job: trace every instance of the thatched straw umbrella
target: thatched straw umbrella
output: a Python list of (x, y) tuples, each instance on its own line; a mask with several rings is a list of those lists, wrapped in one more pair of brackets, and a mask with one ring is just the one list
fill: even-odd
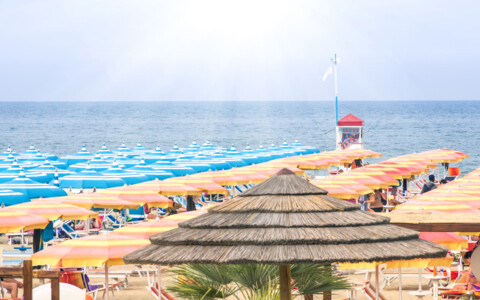
[(223, 204), (211, 208), (208, 213), (179, 224), (179, 228), (150, 237), (152, 244), (138, 250), (124, 257), (127, 263), (172, 265), (183, 264), (279, 264), (281, 300), (291, 299), (290, 278), (290, 264), (305, 263), (366, 262), (405, 259), (442, 257), (446, 255), (447, 249), (431, 242), (418, 239), (418, 232), (388, 224), (389, 218), (361, 211), (358, 205), (326, 195), (327, 192), (311, 184), (287, 169), (282, 169), (273, 177)]

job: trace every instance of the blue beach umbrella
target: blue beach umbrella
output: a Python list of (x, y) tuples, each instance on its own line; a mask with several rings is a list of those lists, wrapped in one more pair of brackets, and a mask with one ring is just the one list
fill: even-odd
[(157, 161), (156, 163), (149, 165), (153, 168), (167, 172), (171, 173), (175, 176), (179, 177), (180, 176), (184, 176), (193, 174), (197, 173), (194, 169), (189, 167), (178, 165), (175, 164), (170, 161)]
[(9, 147), (4, 152), (0, 154), (0, 157), (6, 157), (11, 156), (9, 155), (16, 157), (14, 156), (18, 156), (21, 155), (17, 153), (12, 150), (11, 146), (7, 146)]
[(207, 140), (206, 141), (200, 148), (200, 150), (205, 151), (205, 150), (208, 151), (214, 151), (216, 148), (216, 146), (212, 144)]
[(107, 148), (105, 144), (103, 144), (100, 150), (97, 151), (96, 154), (101, 156), (104, 157), (112, 157), (116, 154), (115, 153)]
[(158, 169), (152, 168), (152, 167), (148, 165), (142, 160), (139, 164), (133, 167), (127, 169), (128, 171), (147, 176), (149, 180), (153, 180), (157, 179), (161, 180), (173, 177), (175, 176), (171, 173)]
[(114, 177), (122, 179), (125, 183), (129, 185), (136, 184), (147, 181), (150, 179), (146, 176), (141, 174), (130, 172), (128, 172), (123, 169), (116, 164), (115, 164), (105, 171), (102, 172), (103, 175), (108, 176)]
[(88, 163), (79, 163), (72, 165), (68, 166), (68, 170), (75, 172), (80, 172), (89, 168), (98, 172), (104, 171), (111, 167), (112, 166), (112, 162), (104, 159), (98, 155), (95, 155), (95, 157), (87, 162)]
[(168, 151), (167, 154), (174, 155), (181, 155), (183, 153), (181, 149), (176, 145), (178, 144), (174, 144), (174, 148), (173, 146), (172, 150)]
[(29, 199), (40, 198), (59, 197), (63, 196), (67, 196), (67, 193), (63, 190), (57, 187), (51, 185), (39, 183), (30, 179), (26, 178), (24, 174), (20, 174), (18, 177), (8, 182), (0, 184), (0, 189), (5, 189), (14, 191), (22, 193), (28, 196)]
[(65, 189), (71, 188), (74, 189), (94, 189), (92, 188), (101, 189), (116, 187), (126, 185), (126, 182), (121, 179), (117, 177), (113, 177), (104, 175), (93, 170), (88, 168), (76, 174), (72, 175), (65, 176), (59, 179), (59, 187)]
[(27, 195), (24, 194), (20, 192), (16, 192), (11, 190), (0, 190), (0, 205), (8, 206), (26, 202), (29, 202), (30, 200)]
[(137, 154), (144, 154), (152, 152), (153, 151), (142, 146), (143, 145), (139, 142), (138, 141), (137, 145), (131, 150)]
[(136, 156), (137, 154), (127, 147), (126, 146), (125, 144), (122, 144), (120, 147), (113, 151), (117, 153), (117, 155), (122, 155), (127, 157), (128, 158), (132, 158)]
[(157, 146), (157, 148), (155, 150), (148, 153), (142, 156), (143, 160), (148, 164), (151, 164), (161, 160), (167, 160), (169, 161), (174, 160), (176, 159), (172, 157), (168, 158), (166, 157), (164, 152), (161, 150), (159, 146)]
[(112, 163), (116, 163), (126, 169), (129, 168), (133, 167), (139, 164), (140, 162), (140, 160), (134, 158), (130, 158), (125, 155), (121, 155), (113, 158)]
[(30, 172), (24, 172), (24, 170), (18, 163), (14, 163), (7, 169), (0, 172), (0, 183), (2, 183), (10, 181), (14, 179), (20, 175), (21, 174), (23, 174), (28, 178), (37, 182), (42, 183), (48, 183), (50, 179), (48, 175), (44, 173)]
[(187, 167), (194, 169), (197, 173), (199, 172), (216, 171), (216, 169), (213, 165), (199, 161), (193, 161), (189, 159), (181, 158), (180, 158), (172, 162), (176, 165)]
[(61, 162), (63, 162), (68, 166), (78, 163), (86, 162), (89, 160), (94, 158), (94, 154), (91, 153), (87, 151), (87, 150), (84, 145), (81, 150), (77, 153), (67, 156), (63, 157), (58, 160)]
[(68, 175), (72, 175), (75, 173), (70, 171), (57, 168), (54, 164), (53, 166), (52, 163), (48, 161), (45, 162), (45, 163), (33, 169), (32, 170), (32, 171), (44, 173), (48, 176), (50, 177), (50, 178), (49, 182), (55, 178), (53, 177), (57, 174), (58, 178), (63, 177)]

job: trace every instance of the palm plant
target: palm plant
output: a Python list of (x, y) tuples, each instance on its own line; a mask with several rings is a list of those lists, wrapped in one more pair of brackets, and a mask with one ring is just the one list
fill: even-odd
[[(279, 299), (278, 283), (279, 283), (278, 267), (274, 265), (268, 265), (257, 264), (253, 265), (183, 265), (172, 270), (180, 276), (178, 280), (168, 287), (168, 290), (183, 298), (190, 299), (203, 299), (207, 300), (216, 299), (224, 299), (232, 296), (238, 299), (271, 300), (275, 300)], [(330, 265), (297, 264), (291, 266), (291, 273), (293, 282), (292, 286), (297, 289), (299, 295), (304, 295), (321, 294), (329, 291), (349, 288), (345, 278), (334, 274)]]

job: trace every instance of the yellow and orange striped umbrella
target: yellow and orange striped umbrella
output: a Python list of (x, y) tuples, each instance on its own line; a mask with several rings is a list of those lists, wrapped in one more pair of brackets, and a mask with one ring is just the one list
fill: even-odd
[(421, 239), (433, 242), (447, 247), (451, 250), (460, 250), (468, 248), (468, 241), (464, 238), (452, 232), (420, 232), (419, 237)]
[[(111, 197), (105, 196), (101, 196), (95, 193), (90, 194), (81, 195), (75, 195), (62, 197), (48, 198), (48, 201), (54, 201), (73, 205), (81, 207), (88, 209), (95, 208), (102, 208), (125, 209), (131, 209), (138, 208), (140, 204), (136, 204), (129, 201), (121, 200)], [(38, 201), (45, 201), (43, 200), (35, 200)]]
[(331, 184), (340, 186), (348, 189), (353, 191), (358, 194), (363, 195), (373, 193), (373, 190), (370, 188), (353, 180), (348, 180), (345, 178), (338, 176), (334, 176), (332, 177), (328, 177), (324, 179), (320, 179), (314, 180), (311, 182), (316, 185), (325, 184)]
[(26, 231), (36, 229), (42, 229), (46, 227), (49, 222), (48, 218), (24, 212), (9, 208), (0, 208), (0, 233), (8, 233)]
[(125, 190), (147, 190), (154, 191), (162, 195), (167, 196), (177, 196), (196, 195), (200, 196), (202, 193), (202, 191), (196, 188), (187, 185), (176, 183), (164, 181), (155, 180), (151, 181), (142, 183), (127, 187)]
[(406, 203), (402, 204), (396, 206), (395, 212), (416, 211), (426, 211), (449, 212), (456, 212), (460, 213), (471, 212), (469, 213), (475, 212), (479, 212), (479, 210), (475, 208), (468, 204), (463, 203), (459, 203), (444, 201), (427, 201), (411, 200)]
[(344, 173), (336, 176), (344, 178), (346, 179), (355, 181), (370, 188), (375, 190), (379, 189), (383, 189), (388, 187), (388, 184), (385, 183), (377, 179), (367, 175), (362, 174)]
[(328, 192), (328, 195), (342, 199), (350, 199), (357, 198), (361, 195), (359, 194), (354, 191), (338, 185), (327, 184), (319, 183), (318, 184), (314, 181), (309, 182), (319, 187)]
[(224, 194), (224, 195), (228, 194), (228, 190), (219, 184), (209, 179), (200, 177), (191, 176), (182, 177), (167, 179), (166, 181), (185, 185), (190, 186), (197, 189), (210, 194)]
[(124, 264), (123, 257), (128, 254), (146, 245), (150, 244), (149, 240), (141, 239), (135, 239), (129, 236), (118, 235), (111, 233), (69, 240), (47, 248), (32, 255), (31, 258), (34, 265), (48, 265), (56, 267), (72, 267), (95, 266), (99, 267), (104, 266)]
[(214, 182), (223, 186), (230, 186), (243, 185), (250, 184), (250, 181), (248, 179), (241, 176), (232, 174), (224, 171), (220, 172), (216, 172), (210, 171), (211, 172), (207, 172), (196, 174), (196, 176), (194, 177), (201, 178), (206, 178)]
[(96, 212), (80, 207), (66, 203), (56, 202), (45, 200), (38, 200), (40, 201), (28, 202), (14, 205), (9, 208), (20, 211), (45, 217), (52, 221), (57, 219), (70, 220), (85, 220), (92, 217), (98, 216)]
[(111, 197), (119, 201), (126, 201), (137, 204), (137, 206), (142, 205), (148, 205), (148, 207), (154, 207), (165, 208), (173, 206), (173, 201), (164, 196), (159, 194), (154, 191), (142, 190), (137, 190), (119, 189), (116, 188), (112, 189), (107, 189), (101, 190), (96, 193), (101, 196), (106, 196)]
[[(161, 219), (162, 220), (148, 221), (142, 222), (131, 225), (127, 225), (127, 226), (114, 230), (113, 234), (135, 237), (133, 238), (140, 239), (144, 239), (148, 240), (151, 235), (162, 232), (171, 230), (178, 227), (177, 224), (181, 221), (175, 221), (171, 220)], [(193, 214), (191, 218), (195, 217)]]

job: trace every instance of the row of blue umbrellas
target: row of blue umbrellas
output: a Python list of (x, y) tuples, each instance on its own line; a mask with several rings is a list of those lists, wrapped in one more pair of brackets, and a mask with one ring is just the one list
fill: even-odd
[(133, 184), (156, 179), (161, 180), (172, 177), (183, 176), (200, 172), (222, 170), (254, 164), (288, 156), (307, 154), (318, 152), (316, 148), (305, 146), (297, 142), (289, 145), (285, 143), (278, 147), (272, 146), (266, 148), (261, 146), (255, 150), (248, 146), (240, 152), (233, 146), (228, 149), (217, 147), (209, 142), (199, 145), (194, 141), (191, 145), (180, 149), (176, 144), (170, 151), (164, 152), (160, 149), (151, 150), (144, 148), (140, 143), (131, 149), (123, 145), (114, 150), (110, 150), (104, 145), (95, 153), (91, 153), (84, 147), (77, 153), (59, 158), (54, 155), (42, 153), (32, 146), (26, 152), (16, 153), (10, 148), (0, 155), (0, 203), (6, 204), (27, 199), (54, 197), (66, 195), (65, 189), (100, 189)]

